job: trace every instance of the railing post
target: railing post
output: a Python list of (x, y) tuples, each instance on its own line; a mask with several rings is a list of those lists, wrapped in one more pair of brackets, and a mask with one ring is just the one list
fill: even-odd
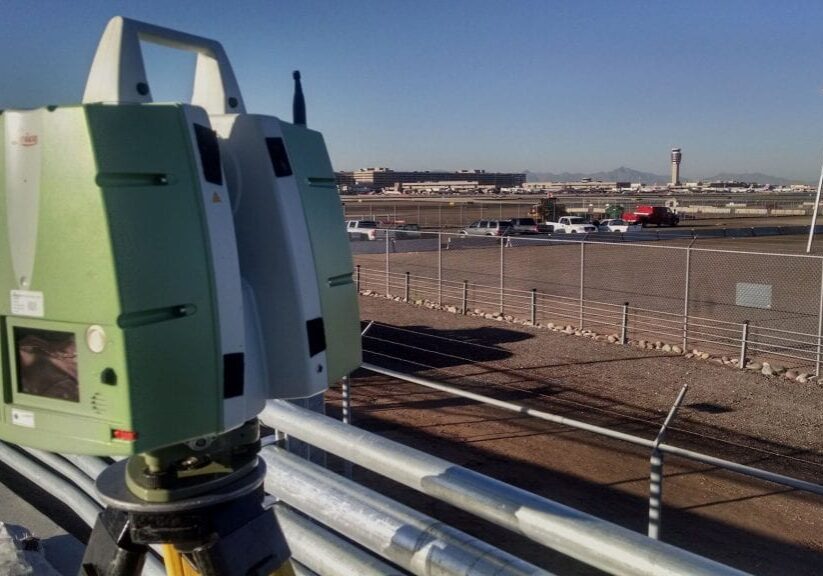
[(351, 424), (351, 409), (350, 386), (348, 376), (344, 376), (341, 381), (341, 386), (342, 404), (341, 408), (342, 416), (342, 422), (346, 424)]
[(741, 369), (745, 368), (748, 343), (749, 321), (745, 320), (742, 324), (741, 342), (740, 355), (739, 359), (738, 366)]
[[(342, 399), (341, 403), (342, 421), (345, 424), (351, 424), (351, 407), (350, 386), (348, 376), (344, 376), (341, 381), (341, 391)], [(352, 475), (352, 463), (348, 460), (344, 460), (344, 473), (345, 477), (351, 479)]]
[(579, 302), (579, 329), (584, 329), (584, 283), (585, 261), (585, 242), (580, 241), (581, 250), (580, 251), (580, 270)]
[(663, 473), (663, 456), (661, 452), (658, 448), (654, 448), (651, 453), (650, 460), (650, 478), (648, 526), (647, 535), (655, 540), (659, 538), (660, 527), (662, 519), (662, 495)]
[(625, 302), (622, 307), (621, 331), (620, 334), (620, 344), (625, 345), (627, 341), (628, 314), (629, 302)]
[(665, 437), (669, 425), (681, 404), (688, 388), (688, 382), (682, 387), (665, 420), (660, 429), (652, 447), (652, 452), (650, 458), (650, 482), (649, 501), (648, 530), (647, 534), (650, 538), (659, 539), (659, 535), (662, 524), (662, 506), (663, 474), (663, 454), (659, 447)]
[(536, 325), (537, 309), (537, 288), (531, 288), (530, 317), (531, 323), (534, 327)]
[(504, 254), (504, 237), (500, 236), (500, 241), (500, 301), (499, 310), (501, 315), (504, 314), (504, 261), (505, 263)]
[(358, 294), (361, 290), (361, 265), (357, 264), (355, 268), (356, 268), (355, 273), (355, 278), (356, 288), (358, 292)]
[(404, 275), (404, 299), (406, 302), (410, 301), (410, 272), (406, 271)]
[(438, 305), (442, 305), (442, 233), (438, 231), (437, 235), (438, 241), (438, 282), (437, 297)]
[(467, 314), (468, 298), (468, 281), (463, 279), (462, 296), (462, 314), (465, 315)]

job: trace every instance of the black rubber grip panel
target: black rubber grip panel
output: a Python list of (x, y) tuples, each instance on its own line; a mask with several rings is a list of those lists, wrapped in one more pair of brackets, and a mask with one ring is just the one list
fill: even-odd
[(326, 350), (326, 343), (324, 327), (324, 323), (322, 317), (318, 317), (307, 321), (307, 330), (309, 350), (310, 357), (312, 357), (320, 352)]
[(266, 138), (266, 143), (270, 158), (275, 174), (278, 178), (283, 177), (291, 176), (293, 173), (283, 138), (275, 137), (273, 138)]
[(244, 392), (244, 353), (230, 353), (223, 355), (224, 373), (224, 399), (232, 398), (242, 396)]
[(218, 185), (222, 185), (223, 181), (219, 147), (216, 132), (208, 127), (195, 123), (194, 127), (196, 139), (205, 178), (207, 182)]

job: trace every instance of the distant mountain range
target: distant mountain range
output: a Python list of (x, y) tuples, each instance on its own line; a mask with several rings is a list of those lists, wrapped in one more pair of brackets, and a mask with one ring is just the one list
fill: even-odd
[[(585, 178), (589, 178), (593, 180), (626, 182), (650, 184), (664, 184), (670, 182), (670, 176), (644, 172), (621, 166), (617, 169), (605, 172), (585, 173), (574, 173), (568, 172), (558, 173), (526, 171), (528, 182), (562, 182), (579, 181)], [(720, 173), (712, 176), (695, 178), (689, 175), (682, 177), (683, 181), (692, 181), (699, 180), (704, 182), (713, 181), (734, 181), (776, 185), (787, 185), (800, 183), (808, 184), (808, 182), (787, 179), (760, 173)]]

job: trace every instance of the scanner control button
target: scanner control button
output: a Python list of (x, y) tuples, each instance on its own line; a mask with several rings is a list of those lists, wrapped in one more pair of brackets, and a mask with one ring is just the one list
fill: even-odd
[(104, 330), (101, 326), (93, 325), (86, 330), (86, 342), (89, 349), (94, 353), (100, 353), (104, 350), (106, 343), (106, 335)]

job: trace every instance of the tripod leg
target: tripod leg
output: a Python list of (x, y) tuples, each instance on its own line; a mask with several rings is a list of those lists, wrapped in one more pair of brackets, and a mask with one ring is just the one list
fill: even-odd
[(161, 549), (167, 576), (197, 576), (198, 574), (182, 556), (180, 552), (171, 544), (162, 544)]
[(145, 560), (146, 546), (133, 543), (129, 533), (129, 516), (124, 512), (107, 508), (98, 517), (93, 528), (91, 536), (82, 560), (79, 576), (135, 576), (141, 573)]

